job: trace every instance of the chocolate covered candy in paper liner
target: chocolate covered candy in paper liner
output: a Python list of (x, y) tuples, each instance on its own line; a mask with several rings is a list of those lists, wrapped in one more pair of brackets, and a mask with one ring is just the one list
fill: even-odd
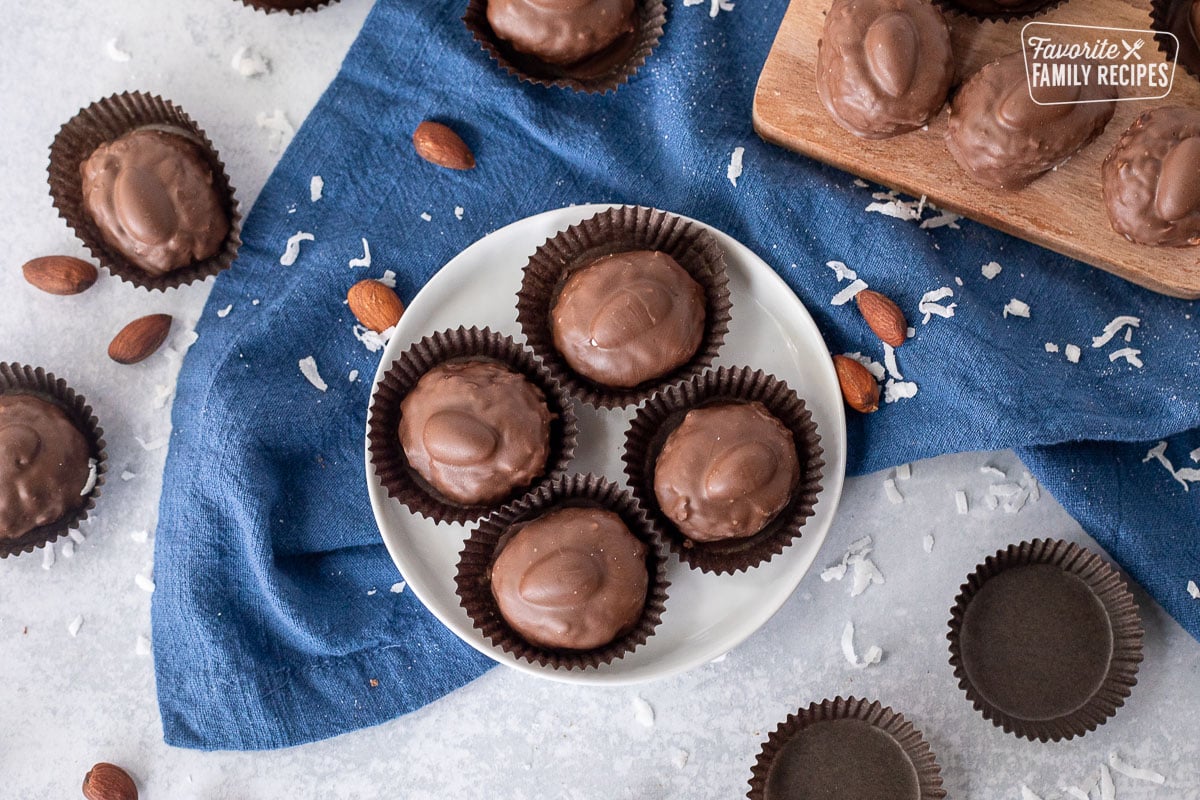
[(240, 0), (244, 5), (253, 9), (266, 13), (286, 12), (290, 15), (318, 10), (332, 3), (338, 2), (340, 0)]
[[(618, 485), (591, 474), (561, 476), (483, 520), (464, 543), (455, 579), (459, 600), (475, 625), (490, 642), (519, 659), (556, 669), (573, 670), (593, 669), (621, 658), (645, 643), (660, 623), (667, 599), (666, 556), (659, 537), (634, 498)], [(562, 508), (584, 508), (599, 509), (616, 514), (634, 537), (644, 544), (648, 586), (642, 616), (631, 630), (605, 645), (589, 650), (548, 649), (528, 642), (506, 621), (492, 592), (491, 579), (492, 566), (504, 547), (523, 525)]]
[[(50, 149), (49, 183), (54, 206), (100, 264), (122, 279), (142, 288), (161, 291), (205, 279), (227, 268), (233, 263), (241, 243), (240, 235), (241, 217), (233, 189), (217, 152), (205, 134), (183, 110), (160, 97), (140, 92), (126, 92), (102, 99), (83, 109), (60, 129)], [(107, 241), (85, 204), (81, 167), (100, 146), (111, 144), (127, 134), (144, 130), (157, 131), (173, 135), (191, 144), (206, 167), (210, 170), (212, 185), (229, 228), (216, 252), (207, 258), (158, 274), (147, 271)]]
[[(82, 435), (88, 446), (90, 462), (95, 463), (95, 480), (89, 491), (82, 495), (84, 499), (77, 508), (69, 510), (58, 519), (33, 529), (15, 539), (0, 538), (0, 558), (27, 553), (53, 542), (74, 529), (86, 518), (100, 496), (106, 470), (106, 453), (102, 430), (84, 397), (75, 393), (65, 382), (42, 369), (14, 363), (0, 363), (0, 396), (28, 395), (53, 405), (62, 411), (70, 422)], [(8, 453), (6, 457), (16, 458), (16, 454)]]
[(901, 715), (875, 701), (841, 697), (812, 704), (788, 716), (768, 738), (754, 764), (746, 797), (750, 800), (786, 800), (816, 797), (838, 797), (857, 800), (939, 800), (946, 796), (936, 758), (919, 731)]
[(955, 677), (978, 712), (1013, 735), (1044, 742), (1079, 737), (1103, 724), (1122, 705), (1136, 683), (1144, 632), (1133, 597), (1119, 574), (1094, 553), (1075, 544), (1059, 540), (1036, 539), (1012, 545), (988, 558), (966, 580), (953, 608), (948, 637)]
[[(716, 358), (728, 328), (731, 308), (724, 252), (713, 236), (702, 227), (671, 214), (650, 208), (627, 206), (605, 210), (555, 235), (538, 248), (524, 269), (522, 285), (517, 298), (517, 317), (528, 343), (552, 375), (576, 397), (597, 408), (615, 408), (634, 405), (664, 387), (702, 372)], [(705, 308), (703, 331), (697, 351), (688, 361), (659, 377), (628, 388), (600, 385), (572, 369), (554, 344), (551, 315), (563, 287), (573, 274), (606, 256), (631, 251), (658, 251), (671, 257), (703, 288)]]
[(548, 87), (568, 88), (580, 92), (603, 94), (615, 90), (632, 78), (658, 44), (666, 19), (666, 7), (663, 0), (635, 0), (633, 30), (599, 52), (578, 62), (566, 65), (552, 64), (520, 51), (494, 31), (487, 18), (487, 0), (470, 0), (462, 21), (484, 50), (505, 72), (520, 80)]
[[(565, 471), (575, 447), (577, 430), (575, 414), (566, 393), (534, 359), (531, 353), (510, 338), (486, 329), (460, 327), (431, 335), (414, 344), (394, 361), (375, 389), (368, 419), (369, 452), (379, 480), (390, 495), (415, 513), (438, 522), (464, 523), (474, 521), (516, 499)], [(424, 374), (441, 365), (462, 362), (492, 362), (511, 369), (522, 376), (543, 394), (550, 417), (549, 452), (543, 474), (529, 486), (516, 488), (506, 497), (491, 504), (462, 504), (442, 495), (411, 466), (398, 437), (402, 403)]]
[[(1165, 54), (1168, 60), (1177, 59), (1177, 64), (1182, 67), (1195, 78), (1200, 79), (1200, 5), (1192, 0), (1152, 0), (1151, 5), (1152, 28), (1159, 32), (1155, 37), (1161, 52)], [(1173, 38), (1164, 33), (1174, 34)], [(1164, 102), (1170, 101), (1169, 96)]]
[(1028, 20), (1041, 15), (1068, 0), (933, 0), (934, 4), (952, 14), (975, 18), (1002, 24), (1013, 21)]
[[(825, 462), (818, 432), (804, 401), (782, 381), (750, 367), (723, 367), (697, 376), (650, 397), (635, 415), (627, 432), (622, 458), (631, 489), (674, 553), (687, 565), (705, 572), (723, 574), (744, 571), (770, 560), (801, 535), (807, 519), (813, 515), (821, 488), (821, 475)], [(696, 542), (684, 535), (662, 510), (654, 489), (656, 464), (665, 443), (691, 410), (729, 403), (759, 403), (791, 432), (799, 466), (799, 479), (787, 503), (760, 531), (748, 537)]]

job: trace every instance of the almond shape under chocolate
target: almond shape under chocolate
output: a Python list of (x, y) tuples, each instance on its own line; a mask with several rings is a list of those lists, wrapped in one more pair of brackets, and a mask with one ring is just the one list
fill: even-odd
[(1075, 86), (1052, 87), (1039, 91), (1038, 103), (1033, 100), (1027, 84), (1023, 82), (1011, 86), (1001, 101), (996, 115), (1000, 122), (1015, 130), (1029, 130), (1041, 125), (1047, 125), (1070, 114), (1071, 110), (1070, 104), (1079, 100), (1083, 87)]
[(519, 591), (521, 598), (531, 604), (544, 607), (555, 608), (585, 603), (597, 592), (604, 580), (602, 567), (589, 553), (575, 549), (567, 548), (548, 553), (542, 558), (530, 565), (520, 580)]
[(1179, 220), (1200, 208), (1200, 137), (1192, 137), (1183, 140), (1172, 148), (1163, 159), (1156, 195), (1156, 209), (1162, 218), (1169, 221)]
[(147, 244), (160, 245), (168, 241), (177, 229), (178, 220), (173, 201), (164, 183), (158, 176), (139, 166), (131, 166), (116, 173), (113, 186), (114, 210), (125, 229), (140, 241)]
[(590, 328), (590, 336), (596, 346), (607, 349), (620, 347), (652, 330), (658, 322), (669, 314), (672, 300), (671, 295), (663, 286), (649, 281), (635, 281), (630, 285), (619, 289), (597, 309)]
[(425, 424), (422, 438), (428, 452), (436, 461), (456, 466), (465, 466), (483, 463), (495, 452), (499, 441), (497, 432), (487, 424), (471, 415), (457, 410), (444, 410), (431, 415)]
[(898, 11), (892, 11), (881, 16), (873, 22), (867, 31), (864, 44), (868, 64), (877, 84), (891, 97), (900, 97), (909, 90), (916, 75), (920, 54), (920, 36), (915, 27), (912, 17)]
[(705, 489), (708, 497), (713, 500), (728, 500), (756, 491), (768, 485), (778, 471), (779, 466), (778, 459), (773, 449), (760, 442), (748, 441), (738, 444), (718, 456), (711, 464), (705, 479)]

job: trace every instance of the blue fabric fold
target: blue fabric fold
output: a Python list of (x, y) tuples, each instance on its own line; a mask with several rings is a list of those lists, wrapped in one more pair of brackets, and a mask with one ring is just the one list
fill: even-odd
[[(834, 353), (857, 351), (883, 363), (884, 352), (853, 307), (829, 304), (843, 283), (825, 263), (840, 260), (902, 305), (918, 332), (897, 354), (899, 368), (919, 393), (849, 421), (849, 472), (857, 475), (940, 453), (1015, 447), (1044, 486), (1192, 634), (1200, 638), (1200, 603), (1187, 596), (1186, 582), (1200, 577), (1200, 484), (1181, 483), (1147, 453), (1162, 440), (1174, 468), (1198, 467), (1189, 456), (1200, 444), (1200, 306), (1170, 299), (969, 221), (935, 229), (865, 211), (878, 187), (857, 186), (853, 177), (760, 141), (750, 125), (753, 90), (787, 2), (742, 3), (711, 18), (707, 7), (672, 3), (663, 41), (637, 76), (614, 95), (590, 96), (518, 83), (491, 63), (461, 24), (462, 0), (379, 0), (338, 75), (293, 141), (246, 220), (239, 260), (217, 279), (179, 378), (157, 536), (153, 629), (159, 703), (167, 743), (201, 749), (261, 749), (294, 745), (389, 720), (430, 702), (480, 675), (491, 663), (454, 637), (408, 593), (381, 543), (367, 499), (362, 447), (370, 383), (379, 359), (355, 338), (344, 297), (352, 282), (392, 270), (406, 303), (449, 258), (492, 230), (532, 214), (573, 203), (616, 202), (651, 205), (702, 219), (741, 240), (777, 270), (810, 308)], [(433, 167), (413, 155), (410, 133), (426, 117), (451, 122), (475, 150), (479, 167), (463, 174)], [(1131, 340), (1145, 366), (1108, 358), (1125, 338), (1094, 349), (1090, 341), (1118, 314), (1141, 318)], [(916, 308), (924, 293), (945, 286), (953, 289), (954, 317), (923, 322)], [(314, 234), (292, 266), (279, 263), (286, 241), (299, 230)], [(302, 375), (297, 362), (311, 356), (328, 387), (320, 392)], [(744, 147), (744, 170), (735, 187), (725, 174), (731, 151)], [(350, 269), (365, 237), (371, 245), (371, 267)], [(1013, 297), (1029, 304), (1030, 318), (1002, 314)], [(1078, 365), (1067, 362), (1061, 348), (1071, 342), (1083, 350)], [(323, 198), (309, 201), (310, 178), (324, 178)], [(989, 281), (980, 267), (994, 260), (1004, 269)]]

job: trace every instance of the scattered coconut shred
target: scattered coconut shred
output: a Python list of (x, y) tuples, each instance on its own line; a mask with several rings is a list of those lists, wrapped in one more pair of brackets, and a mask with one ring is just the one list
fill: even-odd
[(367, 238), (362, 238), (363, 256), (350, 259), (348, 263), (349, 267), (353, 268), (366, 267), (370, 267), (371, 263), (371, 254)]
[(269, 61), (264, 57), (253, 51), (247, 46), (242, 46), (234, 54), (230, 63), (231, 68), (244, 78), (248, 79), (268, 74), (271, 70)]
[(998, 263), (994, 261), (984, 264), (981, 268), (981, 273), (988, 281), (992, 280), (1002, 272), (1002, 266)]
[(841, 581), (849, 570), (853, 571), (850, 595), (855, 598), (860, 595), (872, 584), (881, 585), (885, 583), (884, 577), (877, 567), (868, 557), (872, 550), (872, 538), (867, 536), (852, 543), (847, 551), (838, 563), (825, 569), (820, 575), (822, 582)]
[(1164, 439), (1154, 446), (1143, 459), (1141, 463), (1147, 463), (1153, 459), (1158, 461), (1186, 491), (1190, 490), (1189, 483), (1200, 481), (1200, 469), (1188, 468), (1175, 469), (1170, 459), (1166, 455), (1167, 443)]
[(364, 345), (369, 352), (374, 353), (379, 351), (385, 347), (390, 340), (395, 331), (395, 326), (391, 327), (380, 333), (361, 325), (356, 324), (352, 328), (353, 335)]
[(268, 147), (271, 152), (277, 152), (285, 148), (294, 136), (295, 130), (282, 110), (276, 109), (269, 115), (264, 112), (259, 112), (256, 117), (256, 125), (268, 133)]
[[(927, 201), (925, 195), (918, 199), (907, 200), (901, 199), (895, 191), (873, 192), (872, 197), (874, 201), (865, 208), (865, 211), (907, 221), (919, 221), (919, 227), (923, 229), (934, 229), (944, 227), (959, 229), (957, 222), (962, 218), (958, 215), (943, 211)], [(935, 212), (934, 216), (922, 220), (923, 213), (927, 211)]]
[(735, 188), (736, 187), (738, 178), (743, 174), (743, 159), (745, 147), (735, 147), (731, 154), (730, 162), (727, 168), (727, 178)]
[(130, 61), (132, 57), (130, 53), (124, 50), (119, 46), (117, 38), (112, 38), (107, 41), (105, 45), (105, 52), (108, 58), (114, 62), (121, 63), (125, 63)]
[(854, 636), (855, 630), (853, 622), (847, 621), (841, 637), (841, 649), (846, 660), (853, 668), (862, 669), (880, 663), (883, 652), (878, 646), (872, 645), (867, 648), (861, 660), (855, 651), (854, 642)]
[(299, 360), (298, 364), (300, 371), (307, 380), (317, 389), (322, 392), (326, 392), (328, 387), (324, 380), (320, 376), (316, 362), (314, 357), (309, 356)]
[[(730, 0), (708, 0), (710, 5), (709, 14), (710, 18), (716, 18), (721, 10), (728, 12), (734, 10), (735, 4)], [(701, 5), (707, 0), (684, 0), (684, 6), (687, 7)]]
[(315, 203), (322, 199), (324, 186), (324, 181), (321, 175), (313, 175), (310, 180), (310, 201)]
[(280, 257), (279, 263), (284, 266), (292, 266), (297, 260), (299, 256), (301, 243), (306, 241), (310, 242), (316, 240), (312, 233), (298, 231), (287, 240), (284, 253)]
[(1197, 600), (1200, 600), (1200, 588), (1194, 580), (1189, 580), (1186, 586), (1186, 590), (1190, 597)]
[(1028, 304), (1018, 299), (1012, 298), (1005, 306), (1003, 310), (1003, 317), (1006, 318), (1010, 316), (1026, 318), (1030, 318), (1030, 308)]
[(646, 700), (639, 696), (634, 696), (632, 700), (635, 720), (644, 727), (649, 728), (653, 728), (655, 721), (655, 714), (652, 706)]
[(89, 458), (88, 463), (89, 473), (83, 488), (80, 492), (80, 496), (87, 496), (95, 487), (98, 476), (97, 472), (98, 464), (96, 460)]
[(924, 315), (922, 325), (928, 324), (934, 315), (944, 318), (954, 317), (954, 309), (958, 306), (954, 302), (947, 306), (942, 305), (939, 301), (953, 297), (955, 293), (950, 287), (944, 286), (925, 293), (918, 304), (918, 311)]
[(1148, 769), (1135, 767), (1122, 760), (1115, 751), (1108, 755), (1108, 765), (1113, 770), (1127, 777), (1160, 785), (1165, 784), (1165, 777), (1158, 772)]

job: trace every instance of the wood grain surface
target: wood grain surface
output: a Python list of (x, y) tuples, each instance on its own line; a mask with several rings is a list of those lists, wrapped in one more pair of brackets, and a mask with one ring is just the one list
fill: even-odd
[[(883, 141), (863, 140), (838, 127), (820, 102), (815, 86), (817, 44), (831, 0), (792, 0), (758, 82), (753, 109), (754, 126), (762, 138), (915, 197), (924, 195), (936, 205), (1108, 271), (1155, 291), (1183, 298), (1200, 298), (1200, 247), (1158, 248), (1133, 244), (1111, 230), (1103, 202), (1099, 165), (1128, 125), (1145, 109), (1165, 105), (1200, 106), (1200, 81), (1179, 67), (1171, 93), (1163, 100), (1118, 102), (1115, 116), (1099, 138), (1065, 164), (1020, 191), (996, 191), (974, 183), (951, 157), (943, 142), (948, 112), (946, 108), (927, 128)], [(993, 59), (1020, 49), (1022, 21), (1001, 23), (948, 14), (960, 81)], [(1152, 27), (1148, 0), (1070, 0), (1035, 18), (1039, 21), (1148, 30)], [(1143, 56), (1152, 62), (1165, 57), (1150, 40), (1155, 49)]]

